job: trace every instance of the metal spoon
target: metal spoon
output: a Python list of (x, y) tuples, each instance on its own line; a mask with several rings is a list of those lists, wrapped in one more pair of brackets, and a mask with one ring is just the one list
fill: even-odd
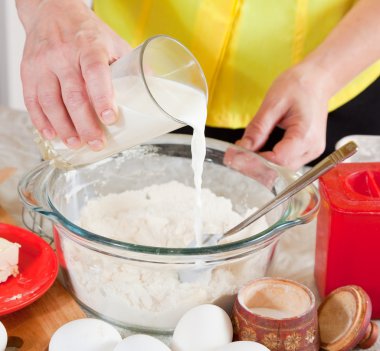
[[(336, 165), (352, 155), (356, 152), (358, 147), (355, 143), (351, 141), (341, 147), (329, 155), (312, 168), (306, 173), (290, 184), (281, 192), (257, 211), (237, 225), (224, 233), (218, 234), (204, 234), (202, 246), (210, 246), (217, 245), (221, 239), (232, 235), (247, 227), (249, 225), (279, 205), (313, 182)], [(202, 280), (208, 281), (211, 276), (212, 269), (203, 265), (202, 262), (198, 262), (198, 266), (178, 272), (179, 280), (187, 283)], [(191, 248), (197, 246), (194, 239), (187, 247)]]
[[(313, 182), (336, 165), (356, 153), (358, 147), (356, 143), (352, 141), (350, 141), (329, 155), (303, 175), (289, 185), (276, 196), (250, 216), (237, 225), (230, 229), (225, 233), (213, 234), (203, 234), (203, 239), (202, 246), (210, 246), (217, 245), (219, 241), (240, 231), (276, 207), (281, 204)], [(187, 247), (197, 247), (195, 240), (194, 239)]]

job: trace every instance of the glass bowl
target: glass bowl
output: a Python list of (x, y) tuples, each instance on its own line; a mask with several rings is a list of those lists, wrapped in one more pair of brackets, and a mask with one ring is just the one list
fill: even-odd
[[(241, 286), (253, 279), (265, 276), (276, 244), (281, 234), (289, 228), (309, 222), (316, 216), (319, 205), (319, 196), (315, 186), (309, 186), (266, 215), (265, 224), (260, 226), (254, 224), (215, 246), (195, 247), (186, 247), (186, 243), (193, 238), (193, 233), (184, 233), (185, 240), (183, 245), (147, 245), (140, 241), (129, 242), (115, 236), (107, 220), (97, 232), (81, 228), (80, 217), (89, 202), (106, 196), (140, 189), (173, 181), (193, 187), (193, 173), (191, 167), (191, 136), (170, 133), (150, 142), (125, 151), (95, 164), (67, 171), (56, 169), (46, 161), (24, 175), (19, 185), (19, 195), (27, 211), (49, 217), (53, 222), (54, 240), (64, 279), (64, 284), (83, 307), (100, 317), (122, 327), (161, 333), (171, 332), (182, 315), (192, 307), (205, 303), (215, 303), (230, 312), (235, 295)], [(203, 188), (207, 188), (217, 195), (229, 200), (234, 211), (244, 217), (249, 214), (248, 210), (262, 205), (296, 178), (297, 174), (268, 162), (256, 154), (234, 145), (212, 139), (207, 139), (207, 153), (204, 165)], [(208, 218), (224, 218), (218, 209), (203, 203), (204, 232), (215, 230), (214, 223), (208, 223)], [(175, 201), (162, 212), (178, 211), (178, 226), (190, 216), (184, 213)], [(195, 279), (190, 281), (182, 279), (183, 273), (196, 272)], [(168, 197), (172, 194), (162, 194), (162, 205)], [(130, 202), (127, 207), (133, 210), (136, 203)], [(104, 214), (94, 213), (97, 220)], [(149, 220), (151, 215), (148, 208), (146, 215)], [(179, 198), (186, 196), (180, 192)]]

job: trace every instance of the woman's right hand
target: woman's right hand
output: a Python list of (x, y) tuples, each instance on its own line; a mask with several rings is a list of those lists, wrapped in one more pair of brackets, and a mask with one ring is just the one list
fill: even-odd
[(117, 108), (115, 104), (109, 65), (130, 50), (130, 46), (103, 22), (80, 0), (17, 0), (18, 13), (26, 32), (26, 40), (21, 67), (21, 75), (23, 86), (24, 100), (33, 124), (43, 137), (50, 140), (57, 136), (70, 148), (78, 148), (85, 142), (93, 150), (103, 149), (105, 139), (100, 123), (111, 124), (117, 120)]

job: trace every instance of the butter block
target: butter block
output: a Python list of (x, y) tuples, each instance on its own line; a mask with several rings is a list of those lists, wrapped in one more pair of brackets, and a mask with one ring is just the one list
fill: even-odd
[(0, 238), (0, 283), (5, 282), (12, 274), (15, 278), (18, 274), (18, 270), (19, 252), (20, 245), (16, 243), (13, 243), (3, 238)]

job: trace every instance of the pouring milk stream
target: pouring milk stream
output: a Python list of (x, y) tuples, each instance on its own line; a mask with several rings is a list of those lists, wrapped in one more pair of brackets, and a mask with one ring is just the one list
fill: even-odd
[[(193, 134), (191, 143), (192, 161), (192, 167), (194, 174), (194, 184), (196, 192), (195, 209), (195, 219), (194, 226), (196, 242), (200, 246), (202, 242), (202, 204), (201, 193), (203, 166), (206, 153), (206, 142), (204, 133), (207, 114), (207, 100), (205, 95), (200, 91), (189, 86), (169, 80), (153, 77), (149, 77), (146, 82), (152, 94), (159, 103), (163, 110), (193, 128)], [(123, 124), (123, 130), (128, 129), (128, 125), (133, 125), (133, 130), (138, 129), (143, 135), (145, 140), (149, 140), (162, 134), (163, 129), (173, 124), (173, 120), (165, 116), (161, 119), (157, 118), (153, 113), (144, 115), (137, 114), (128, 107), (128, 93), (125, 89), (132, 90), (136, 100), (144, 100), (133, 82), (133, 77), (128, 77), (115, 80), (114, 84), (116, 95), (116, 102), (119, 109), (120, 119)], [(115, 137), (111, 142), (119, 142)], [(145, 101), (136, 101), (137, 105)], [(118, 136), (123, 138), (128, 136)], [(149, 128), (145, 127), (149, 124)]]

